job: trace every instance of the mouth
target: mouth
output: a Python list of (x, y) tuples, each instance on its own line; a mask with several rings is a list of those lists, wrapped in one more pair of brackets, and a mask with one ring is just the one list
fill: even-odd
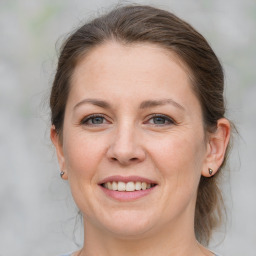
[(109, 181), (99, 184), (103, 187), (109, 190), (123, 192), (131, 192), (143, 190), (147, 190), (156, 186), (158, 184), (149, 182), (141, 181), (129, 181), (125, 182), (123, 181), (119, 181), (115, 180), (117, 181)]
[(146, 197), (151, 194), (155, 192), (152, 191), (157, 191), (156, 187), (159, 185), (154, 181), (143, 177), (137, 176), (123, 176), (117, 175), (115, 176), (111, 176), (104, 179), (98, 184), (101, 187), (102, 191), (106, 196), (118, 201), (123, 202), (128, 202), (140, 199)]

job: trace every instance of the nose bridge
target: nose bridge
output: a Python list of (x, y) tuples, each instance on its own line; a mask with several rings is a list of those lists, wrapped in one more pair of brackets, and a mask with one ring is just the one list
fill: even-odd
[(124, 122), (117, 127), (117, 130), (115, 140), (115, 146), (120, 149), (120, 150), (125, 152), (125, 151), (129, 152), (130, 151), (134, 148), (136, 141), (136, 130), (135, 125), (128, 121), (127, 121), (125, 122)]
[(132, 162), (138, 162), (142, 161), (145, 157), (145, 153), (141, 145), (140, 137), (139, 134), (139, 130), (134, 123), (130, 120), (126, 119), (119, 123), (114, 131), (113, 138), (111, 144), (109, 148), (108, 155), (112, 160), (118, 161), (122, 164), (128, 164)]

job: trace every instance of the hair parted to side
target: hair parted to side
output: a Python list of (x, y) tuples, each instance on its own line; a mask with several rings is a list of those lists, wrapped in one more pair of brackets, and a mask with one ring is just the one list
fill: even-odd
[[(223, 95), (224, 83), (224, 79), (222, 67), (217, 57), (203, 36), (187, 23), (170, 12), (149, 6), (139, 5), (127, 5), (118, 7), (108, 13), (97, 18), (83, 25), (79, 28), (64, 42), (59, 59), (57, 70), (53, 84), (50, 99), (51, 117), (51, 121), (61, 138), (66, 104), (68, 97), (71, 84), (72, 75), (76, 66), (83, 57), (93, 48), (107, 41), (114, 40), (123, 44), (146, 43), (150, 43), (155, 44), (175, 53), (181, 60), (189, 70), (192, 87), (201, 105), (204, 119), (205, 131), (211, 132), (215, 131), (218, 119), (224, 117), (225, 111), (225, 107)], [(202, 177), (199, 184), (195, 214), (195, 231), (198, 241), (206, 245), (208, 244), (213, 230), (221, 223), (223, 206), (222, 196), (219, 187), (221, 172), (225, 164), (227, 156), (229, 150), (227, 150), (224, 161), (218, 172), (213, 176), (209, 178)]]

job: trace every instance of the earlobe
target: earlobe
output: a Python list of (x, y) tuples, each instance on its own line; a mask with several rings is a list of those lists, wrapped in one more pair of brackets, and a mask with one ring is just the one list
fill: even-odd
[(58, 160), (58, 161), (60, 168), (60, 169), (62, 173), (64, 171), (65, 175), (60, 176), (64, 179), (68, 179), (67, 175), (66, 169), (65, 160), (63, 152), (63, 146), (61, 141), (60, 140), (59, 135), (56, 130), (54, 125), (51, 126), (50, 136), (51, 140), (55, 147)]
[(67, 173), (63, 171), (60, 172), (60, 177), (65, 180), (69, 179), (68, 178)]
[(215, 132), (209, 134), (208, 144), (207, 148), (206, 167), (202, 171), (202, 175), (206, 177), (210, 177), (214, 175), (218, 170), (222, 163), (224, 159), (226, 151), (230, 137), (230, 123), (226, 118), (222, 118), (218, 120), (217, 124), (217, 128)]

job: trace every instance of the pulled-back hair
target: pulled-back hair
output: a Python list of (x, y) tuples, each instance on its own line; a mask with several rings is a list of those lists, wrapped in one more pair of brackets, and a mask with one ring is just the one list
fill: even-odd
[[(203, 115), (204, 127), (206, 132), (214, 132), (217, 127), (217, 121), (225, 115), (225, 107), (223, 95), (224, 83), (224, 79), (222, 67), (217, 57), (203, 36), (187, 23), (168, 11), (163, 10), (148, 6), (140, 5), (119, 6), (108, 13), (97, 18), (79, 27), (65, 42), (62, 47), (59, 59), (57, 70), (51, 91), (50, 104), (52, 114), (51, 121), (59, 135), (62, 136), (63, 123), (67, 99), (69, 94), (71, 78), (78, 63), (91, 49), (108, 41), (114, 40), (122, 44), (149, 43), (155, 44), (175, 53), (181, 60), (189, 70), (189, 75), (194, 92), (198, 99), (201, 105)], [(219, 187), (220, 177), (227, 158), (228, 150), (219, 171), (213, 176), (208, 178), (202, 176), (198, 188), (197, 199), (195, 213), (195, 233), (198, 241), (206, 245), (208, 245), (213, 229), (221, 223), (223, 206), (222, 196)]]

